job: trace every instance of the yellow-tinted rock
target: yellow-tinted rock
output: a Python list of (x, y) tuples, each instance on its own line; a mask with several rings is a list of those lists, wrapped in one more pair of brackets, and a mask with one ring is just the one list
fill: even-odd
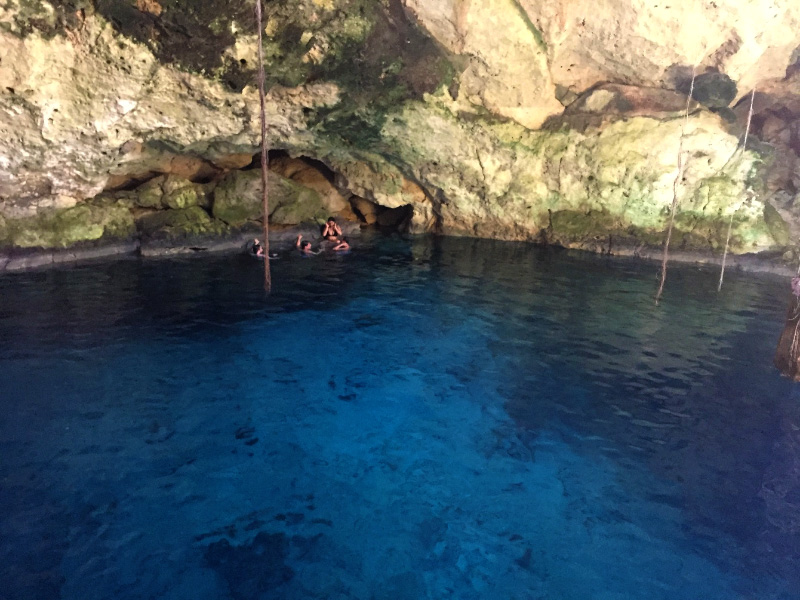
[(123, 238), (133, 235), (135, 231), (132, 213), (125, 206), (99, 206), (87, 204), (81, 204), (68, 209), (51, 211), (32, 217), (7, 221), (8, 237), (13, 245), (21, 247), (37, 247), (50, 248), (67, 247), (77, 242), (97, 240), (105, 236), (109, 238)]
[[(260, 220), (263, 215), (261, 172), (257, 170), (231, 172), (215, 187), (212, 213), (214, 217), (235, 226), (241, 225), (249, 220)], [(270, 220), (275, 223), (292, 225), (304, 222), (325, 220), (326, 212), (319, 196), (315, 191), (297, 184), (272, 172), (268, 180)]]
[(338, 214), (348, 206), (348, 201), (321, 171), (303, 160), (286, 157), (270, 163), (271, 170), (278, 173), (282, 176), (291, 180), (300, 185), (308, 188), (317, 192), (325, 209), (330, 213)]
[(231, 154), (215, 157), (211, 159), (213, 164), (219, 168), (228, 170), (233, 169), (240, 169), (249, 165), (253, 160), (253, 155), (246, 153), (239, 153), (237, 154)]
[(378, 208), (376, 204), (364, 198), (357, 196), (350, 197), (350, 203), (357, 214), (366, 224), (371, 225), (375, 224), (377, 221), (377, 216)]

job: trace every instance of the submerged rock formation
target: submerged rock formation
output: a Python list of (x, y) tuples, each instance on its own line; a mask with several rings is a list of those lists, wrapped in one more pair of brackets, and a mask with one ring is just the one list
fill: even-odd
[[(685, 169), (676, 186), (679, 203), (674, 243), (685, 249), (720, 251), (732, 221), (732, 251), (784, 253), (795, 245), (800, 226), (800, 6), (792, 0), (737, 0), (657, 5), (643, 0), (539, 3), (528, 0), (277, 0), (266, 3), (264, 21), (268, 132), (273, 152), (271, 221), (277, 225), (319, 221), (330, 214), (367, 223), (409, 227), (413, 231), (537, 241), (608, 252), (661, 245), (672, 201), (681, 136)], [(0, 248), (50, 248), (187, 235), (224, 235), (252, 226), (260, 217), (253, 159), (259, 140), (255, 28), (251, 5), (185, 0), (9, 0), (0, 6)], [(741, 148), (752, 88), (757, 88), (748, 148)], [(693, 69), (696, 75), (688, 117), (685, 113)]]

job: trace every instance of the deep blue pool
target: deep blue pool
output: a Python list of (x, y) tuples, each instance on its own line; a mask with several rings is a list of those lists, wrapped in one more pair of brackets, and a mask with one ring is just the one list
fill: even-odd
[(661, 306), (653, 306), (659, 265), (536, 249), (520, 244), (454, 239), (374, 239), (346, 256), (284, 257), (273, 264), (274, 293), (264, 299), (260, 264), (245, 256), (112, 262), (0, 277), (0, 599), (344, 599), (785, 600), (800, 598), (800, 390), (773, 370), (771, 362), (788, 300), (788, 281), (730, 272), (719, 295), (714, 271), (672, 266)]

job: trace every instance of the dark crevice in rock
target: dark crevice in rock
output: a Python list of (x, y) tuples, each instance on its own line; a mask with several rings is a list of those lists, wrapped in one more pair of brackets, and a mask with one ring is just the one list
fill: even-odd
[[(270, 164), (280, 159), (290, 157), (288, 151), (281, 149), (270, 149), (268, 152), (268, 161)], [(253, 154), (252, 161), (241, 169), (245, 171), (257, 169), (261, 169), (261, 152), (260, 149), (257, 153)]]
[(336, 180), (336, 173), (322, 161), (309, 157), (304, 156), (299, 158), (321, 173), (330, 184), (335, 184)]
[[(322, 161), (309, 156), (299, 156), (295, 159), (301, 161), (320, 172), (330, 183), (334, 184), (336, 179), (336, 173), (326, 164)], [(268, 152), (268, 160), (270, 164), (277, 162), (284, 159), (292, 159), (293, 157), (285, 149), (270, 149)], [(260, 151), (254, 154), (250, 164), (242, 168), (242, 170), (261, 169), (261, 155)]]
[(149, 172), (136, 174), (112, 176), (104, 188), (104, 192), (116, 192), (131, 191), (135, 189), (158, 176), (157, 172), (147, 171)]
[(361, 222), (369, 226), (373, 226), (382, 230), (406, 232), (409, 228), (413, 215), (413, 208), (410, 204), (394, 208), (388, 208), (365, 198), (354, 195), (349, 199), (354, 212)]

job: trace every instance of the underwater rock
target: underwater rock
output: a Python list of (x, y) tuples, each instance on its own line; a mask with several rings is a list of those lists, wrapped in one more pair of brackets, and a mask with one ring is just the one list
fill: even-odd
[(289, 549), (289, 543), (285, 534), (260, 532), (249, 544), (234, 546), (226, 539), (209, 544), (203, 555), (208, 565), (216, 571), (227, 584), (232, 598), (236, 600), (250, 600), (254, 598), (269, 597), (279, 588), (294, 577), (294, 571), (285, 563)]

